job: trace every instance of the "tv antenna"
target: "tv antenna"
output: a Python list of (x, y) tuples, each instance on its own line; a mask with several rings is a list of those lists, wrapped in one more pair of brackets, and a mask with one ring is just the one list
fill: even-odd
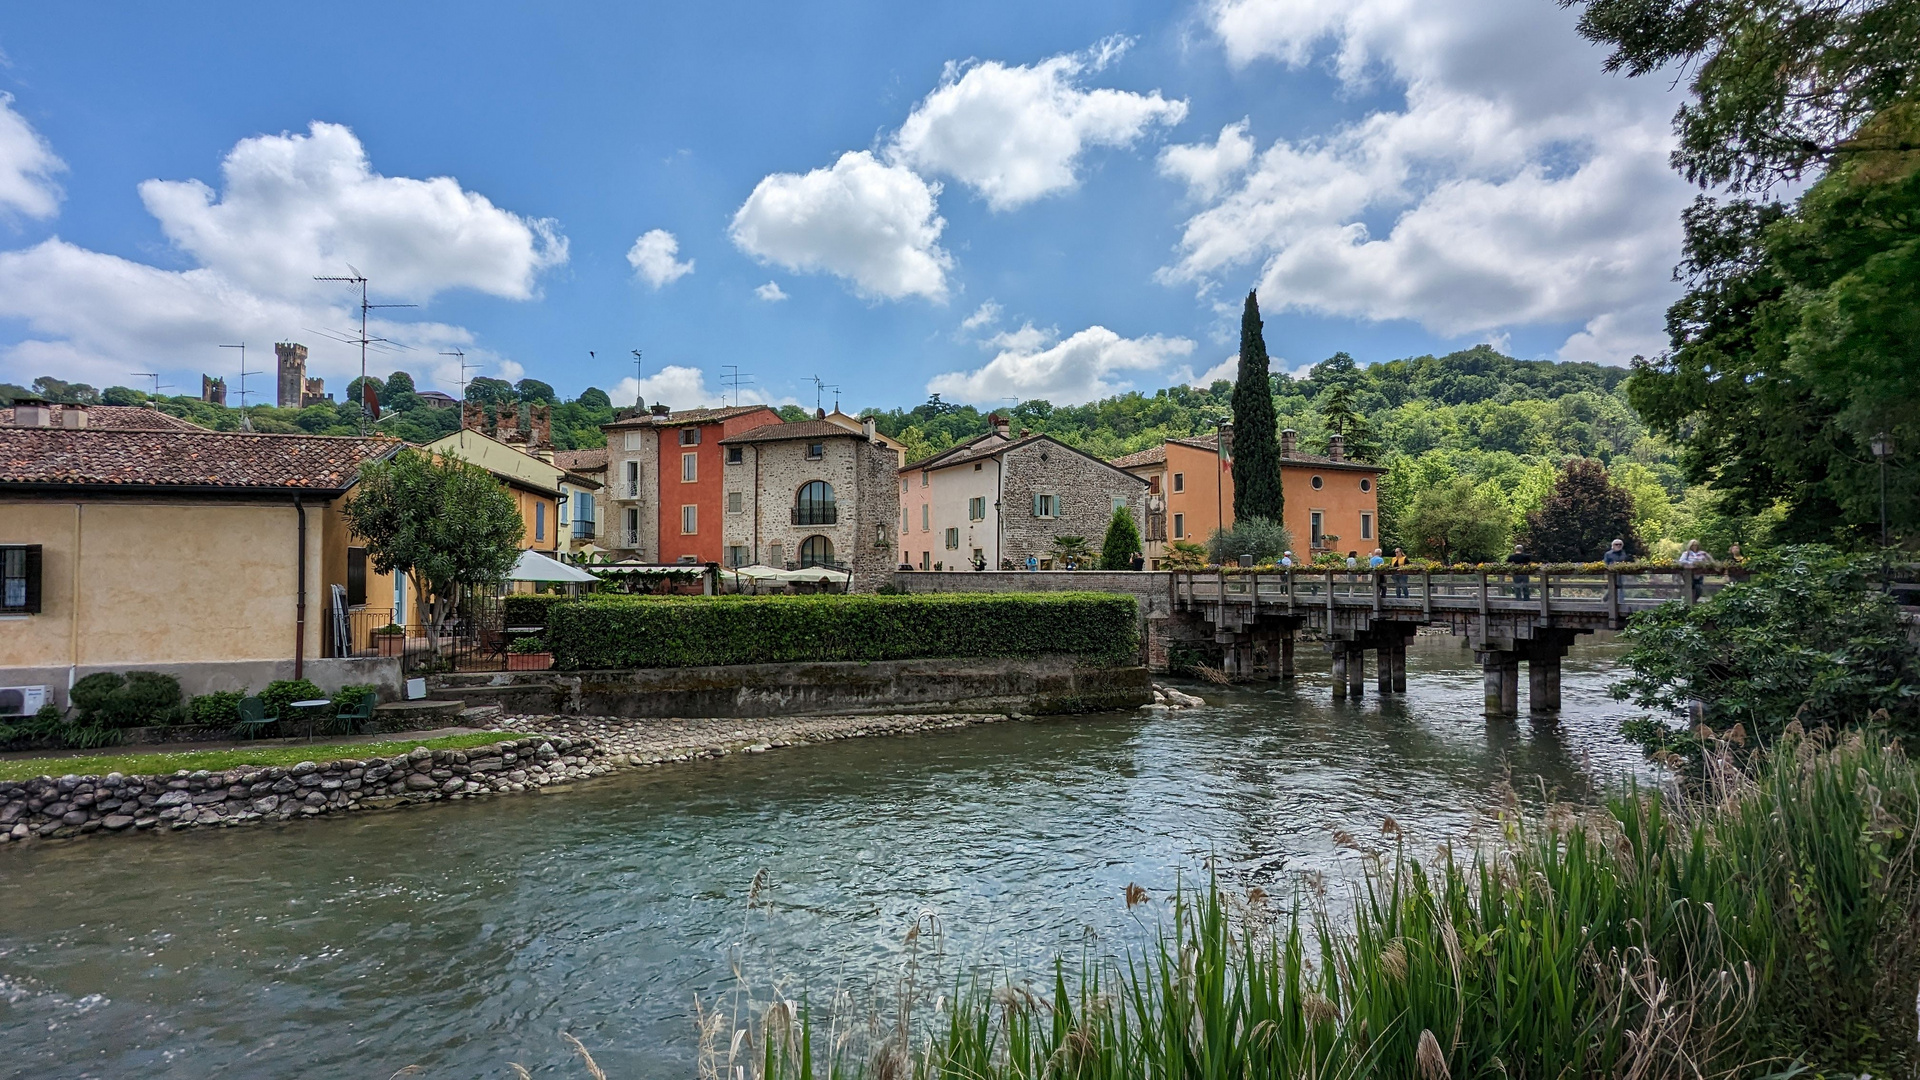
[(839, 410), (839, 386), (834, 384), (826, 384), (818, 375), (810, 377), (816, 388), (816, 412), (821, 411), (821, 404), (825, 390), (832, 390), (835, 396), (835, 411)]
[(635, 407), (639, 408), (643, 404), (640, 393), (640, 385), (642, 378), (643, 355), (641, 349), (632, 349), (630, 354), (634, 357), (636, 368), (636, 392)]
[(476, 369), (481, 365), (471, 365), (466, 362), (464, 352), (457, 347), (452, 349), (440, 351), (438, 355), (458, 357), (459, 363), (459, 375), (458, 379), (460, 392), (460, 400), (464, 403), (467, 381), (466, 374), (469, 369)]
[[(159, 397), (159, 391), (164, 387), (160, 382), (160, 376), (158, 373), (142, 372), (134, 372), (129, 374), (139, 377), (154, 379), (154, 388), (151, 396), (155, 398)], [(165, 388), (172, 388), (172, 384), (164, 384)]]
[[(744, 373), (740, 372), (738, 365), (722, 365), (723, 373), (720, 380), (725, 388), (731, 388), (733, 406), (739, 406), (739, 393), (741, 386), (751, 386), (755, 378), (752, 373)], [(723, 391), (723, 403), (725, 398)]]
[(366, 432), (368, 415), (364, 399), (364, 388), (367, 375), (367, 346), (376, 341), (384, 342), (389, 339), (373, 339), (368, 336), (368, 316), (371, 309), (382, 308), (418, 307), (414, 304), (370, 304), (368, 294), (368, 279), (352, 265), (347, 264), (352, 276), (315, 276), (315, 281), (344, 282), (359, 285), (362, 292), (360, 330), (358, 339), (347, 342), (360, 345), (360, 374), (362, 390), (360, 396), (361, 422), (360, 426), (362, 435)]
[(244, 342), (236, 344), (224, 344), (217, 346), (223, 348), (232, 348), (240, 350), (240, 379), (238, 392), (240, 397), (242, 418), (241, 423), (241, 431), (251, 431), (250, 419), (247, 409), (247, 399), (246, 378), (249, 373), (246, 367), (245, 354), (246, 347)]

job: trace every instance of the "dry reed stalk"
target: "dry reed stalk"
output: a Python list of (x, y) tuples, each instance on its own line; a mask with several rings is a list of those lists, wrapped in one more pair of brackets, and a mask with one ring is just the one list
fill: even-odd
[(1221, 669), (1215, 668), (1202, 664), (1195, 664), (1190, 668), (1199, 678), (1214, 684), (1223, 686), (1230, 685), (1232, 679)]
[(591, 1055), (580, 1041), (569, 1033), (563, 1032), (562, 1039), (571, 1044), (575, 1052), (583, 1059), (589, 1075), (594, 1080), (607, 1080), (606, 1075), (597, 1064)]

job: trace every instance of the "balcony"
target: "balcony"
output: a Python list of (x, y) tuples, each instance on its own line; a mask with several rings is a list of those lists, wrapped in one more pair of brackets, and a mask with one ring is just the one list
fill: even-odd
[(591, 518), (580, 518), (576, 517), (572, 523), (572, 537), (577, 540), (592, 540), (596, 535), (596, 521)]
[(833, 525), (837, 523), (837, 505), (810, 505), (795, 507), (790, 510), (790, 521), (793, 526), (816, 526)]
[(620, 534), (621, 544), (620, 546), (627, 549), (637, 548), (639, 545), (639, 534), (638, 530), (625, 530)]

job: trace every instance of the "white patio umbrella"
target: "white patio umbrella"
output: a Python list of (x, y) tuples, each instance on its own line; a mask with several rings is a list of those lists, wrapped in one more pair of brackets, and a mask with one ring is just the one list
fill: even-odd
[(850, 572), (839, 570), (824, 566), (816, 566), (799, 569), (777, 571), (777, 580), (789, 583), (799, 582), (810, 583), (818, 583), (824, 580), (832, 584), (845, 585), (850, 579)]
[(508, 576), (508, 580), (583, 584), (598, 581), (595, 576), (580, 569), (555, 560), (536, 551), (529, 550), (522, 553)]

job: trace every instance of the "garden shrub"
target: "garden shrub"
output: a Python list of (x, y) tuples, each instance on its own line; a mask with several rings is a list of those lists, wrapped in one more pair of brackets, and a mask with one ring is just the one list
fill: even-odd
[[(274, 680), (260, 694), (269, 715), (277, 715), (284, 721), (293, 719), (292, 710), (287, 707), (294, 701), (319, 699), (329, 697), (311, 680), (302, 678), (297, 680)], [(331, 715), (332, 709), (327, 709), (324, 714)]]
[(145, 726), (164, 726), (183, 722), (187, 717), (178, 680), (172, 676), (149, 671), (133, 671), (125, 675), (109, 672), (96, 673), (78, 680), (70, 692), (70, 699), (77, 712), (74, 722), (78, 727), (111, 730)]
[(505, 626), (512, 627), (535, 626), (546, 627), (549, 620), (549, 612), (554, 604), (571, 601), (573, 598), (557, 594), (515, 594), (504, 597), (502, 607)]
[(237, 691), (216, 691), (194, 696), (189, 703), (192, 721), (196, 726), (219, 727), (230, 726), (238, 722), (238, 704), (247, 694), (245, 690)]
[(1138, 650), (1136, 602), (1129, 596), (1093, 593), (1046, 594), (846, 595), (828, 596), (659, 598), (609, 597), (578, 600), (553, 606), (548, 635), (556, 669), (677, 667), (761, 663), (965, 657), (1026, 657), (1054, 654), (1079, 655), (1110, 663), (1133, 662)]

